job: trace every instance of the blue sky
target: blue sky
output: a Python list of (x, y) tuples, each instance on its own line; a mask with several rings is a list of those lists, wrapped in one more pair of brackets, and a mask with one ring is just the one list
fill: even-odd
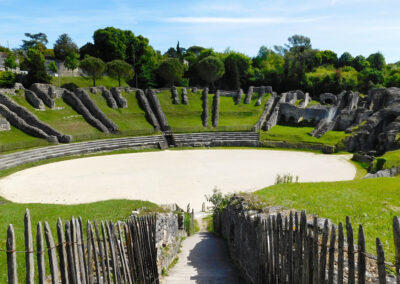
[(310, 37), (314, 48), (332, 50), (339, 54), (348, 51), (354, 56), (360, 54), (365, 56), (377, 51), (382, 52), (389, 63), (400, 61), (400, 0), (266, 0), (262, 1), (256, 0), (237, 1), (233, 0), (158, 1), (154, 0), (99, 0), (95, 1), (87, 0), (52, 1), (48, 0), (0, 0), (0, 44), (7, 46), (7, 40), (11, 48), (18, 47), (26, 32), (34, 33), (43, 32), (47, 34), (50, 48), (61, 33), (68, 33), (79, 46), (91, 41), (93, 33), (96, 29), (111, 26), (131, 30), (137, 35), (141, 34), (149, 39), (153, 47), (164, 52), (179, 41), (182, 47), (197, 45), (213, 48), (219, 52), (228, 48), (254, 56), (262, 44), (270, 47), (286, 43), (288, 37), (294, 34), (302, 34)]

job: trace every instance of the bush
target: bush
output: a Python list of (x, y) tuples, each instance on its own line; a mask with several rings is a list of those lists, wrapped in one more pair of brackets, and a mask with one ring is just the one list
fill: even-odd
[(66, 83), (62, 85), (61, 86), (61, 87), (66, 89), (72, 92), (74, 92), (80, 87), (74, 83), (70, 82), (72, 83)]
[(229, 199), (231, 198), (232, 194), (222, 194), (220, 190), (216, 188), (214, 188), (213, 193), (212, 195), (205, 195), (205, 197), (207, 201), (212, 203), (213, 205), (213, 209), (220, 209), (226, 207), (228, 204)]
[[(294, 177), (292, 174), (288, 173), (282, 175), (278, 174), (277, 175), (275, 180), (275, 184), (282, 184), (289, 183), (293, 183)], [(299, 179), (299, 178), (297, 175), (295, 178), (295, 182), (297, 183)]]
[(13, 73), (9, 71), (3, 71), (5, 72), (0, 72), (0, 87), (3, 87), (10, 88), (14, 86), (16, 78), (14, 73)]

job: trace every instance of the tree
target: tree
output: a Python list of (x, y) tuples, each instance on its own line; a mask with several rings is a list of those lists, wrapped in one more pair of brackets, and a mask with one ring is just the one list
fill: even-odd
[(99, 29), (95, 31), (93, 36), (95, 49), (97, 50), (99, 58), (100, 58), (106, 62), (109, 62), (115, 59), (126, 60), (127, 58), (127, 46), (134, 38), (134, 34), (130, 31), (126, 31), (112, 27), (108, 27), (103, 29)]
[(209, 84), (213, 84), (217, 80), (222, 77), (222, 76), (225, 72), (225, 68), (223, 63), (221, 60), (214, 56), (207, 56), (199, 61), (196, 67), (200, 77), (203, 80)]
[(316, 56), (319, 57), (320, 57), (321, 64), (326, 65), (326, 64), (330, 64), (334, 65), (336, 64), (338, 60), (337, 55), (336, 53), (330, 50), (323, 50), (325, 51), (321, 51), (317, 52)]
[(59, 37), (56, 41), (53, 48), (54, 49), (54, 53), (56, 58), (61, 60), (64, 61), (67, 56), (72, 53), (78, 53), (79, 51), (78, 47), (72, 40), (68, 34), (64, 33), (59, 36)]
[(25, 65), (28, 71), (28, 79), (31, 84), (36, 83), (50, 83), (52, 77), (48, 75), (46, 69), (45, 63), (45, 59), (43, 55), (38, 49), (30, 48), (27, 53), (27, 56), (25, 60)]
[(162, 62), (161, 63), (157, 71), (160, 76), (164, 79), (168, 86), (172, 86), (175, 83), (179, 83), (182, 79), (185, 70), (184, 66), (180, 61), (178, 58), (168, 58)]
[(18, 67), (18, 66), (15, 54), (11, 52), (10, 52), (4, 62), (4, 63), (6, 70), (10, 69), (14, 69)]
[(376, 53), (374, 53), (368, 56), (367, 61), (370, 63), (370, 67), (379, 70), (383, 70), (383, 69), (386, 65), (385, 59), (382, 53), (378, 52)]
[(338, 67), (351, 66), (353, 65), (353, 61), (354, 59), (352, 55), (348, 52), (344, 52), (340, 57), (338, 60)]
[(360, 55), (358, 56), (356, 56), (353, 61), (353, 66), (356, 70), (360, 72), (361, 71), (370, 66), (369, 62), (366, 60), (364, 56)]
[(58, 69), (58, 68), (55, 62), (54, 61), (50, 61), (52, 62), (49, 62), (48, 67), (51, 72), (56, 73), (57, 73)]
[(248, 75), (250, 73), (250, 69), (252, 62), (250, 58), (243, 54), (235, 52), (230, 52), (224, 61), (225, 71), (225, 76), (224, 74), (225, 81), (228, 87), (228, 88), (238, 90), (241, 86), (246, 84)]
[(95, 57), (90, 56), (86, 56), (86, 58), (81, 61), (79, 65), (79, 66), (83, 71), (86, 74), (91, 78), (93, 82), (93, 86), (96, 86), (96, 79), (101, 78), (104, 72), (106, 66), (104, 62), (100, 59)]
[(107, 72), (109, 76), (118, 80), (119, 86), (120, 88), (121, 84), (121, 78), (125, 78), (123, 79), (128, 80), (133, 77), (134, 73), (133, 69), (131, 65), (121, 60), (114, 60), (108, 63), (107, 64)]
[(73, 52), (70, 52), (65, 58), (64, 64), (67, 69), (72, 71), (73, 72), (77, 67), (78, 69), (79, 63), (79, 56), (77, 53)]
[(293, 51), (302, 52), (307, 49), (312, 49), (310, 37), (309, 39), (308, 37), (301, 35), (294, 35), (288, 38), (288, 44), (285, 44), (286, 49), (289, 51)]
[(39, 50), (42, 51), (45, 49), (46, 49), (46, 45), (48, 42), (47, 35), (44, 33), (30, 34), (32, 33), (25, 33), (25, 36), (29, 38), (29, 40), (23, 40), (22, 39), (23, 43), (21, 47), (23, 50), (27, 51), (31, 48), (34, 48)]

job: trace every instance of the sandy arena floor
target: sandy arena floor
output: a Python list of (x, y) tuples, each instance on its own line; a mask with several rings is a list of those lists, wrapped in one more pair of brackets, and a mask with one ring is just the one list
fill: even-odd
[(133, 199), (148, 200), (159, 204), (176, 203), (185, 208), (188, 203), (197, 210), (201, 210), (201, 204), (205, 200), (204, 195), (212, 192), (215, 187), (223, 192), (252, 191), (274, 184), (276, 174), (290, 173), (299, 176), (299, 182), (350, 180), (354, 178), (356, 171), (355, 167), (348, 162), (350, 155), (328, 155), (290, 151), (256, 150), (239, 150), (194, 150), (149, 152), (92, 157), (53, 163), (23, 170), (0, 180), (0, 195), (12, 201), (22, 203), (48, 203), (69, 204), (84, 203), (112, 199)]

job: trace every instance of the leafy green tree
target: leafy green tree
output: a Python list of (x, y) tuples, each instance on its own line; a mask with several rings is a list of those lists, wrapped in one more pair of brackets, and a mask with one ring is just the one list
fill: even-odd
[(251, 71), (252, 61), (250, 58), (243, 54), (235, 52), (230, 52), (225, 58), (224, 62), (225, 70), (224, 79), (225, 77), (225, 83), (228, 88), (236, 90), (247, 83), (247, 78)]
[(208, 56), (200, 60), (196, 66), (198, 72), (201, 79), (205, 81), (205, 82), (214, 86), (214, 82), (221, 78), (225, 72), (224, 64), (221, 60), (214, 56)]
[(336, 53), (330, 50), (323, 50), (325, 51), (320, 51), (315, 54), (317, 55), (315, 56), (320, 57), (321, 63), (322, 64), (324, 65), (329, 64), (335, 65), (336, 64), (338, 60), (337, 55)]
[(74, 53), (79, 53), (79, 51), (78, 47), (72, 40), (68, 34), (64, 33), (59, 36), (59, 37), (56, 41), (53, 48), (54, 50), (55, 58), (59, 59), (63, 61), (64, 61), (69, 54)]
[(374, 53), (368, 56), (367, 61), (370, 63), (370, 67), (379, 70), (383, 70), (386, 65), (385, 59), (382, 53), (378, 52), (376, 53)]
[(32, 48), (34, 48), (41, 51), (44, 51), (48, 42), (47, 35), (44, 33), (30, 34), (32, 33), (25, 33), (25, 36), (29, 38), (28, 40), (22, 40), (23, 42), (21, 49), (27, 51)]
[(116, 59), (108, 63), (107, 64), (107, 74), (111, 77), (117, 79), (119, 84), (119, 88), (121, 85), (121, 78), (128, 80), (132, 78), (134, 73), (132, 66), (124, 61)]
[(158, 74), (164, 79), (168, 86), (172, 86), (175, 83), (179, 83), (182, 79), (185, 70), (184, 66), (180, 61), (178, 58), (168, 58), (160, 63), (158, 70)]
[(58, 68), (55, 62), (54, 61), (50, 61), (52, 62), (49, 62), (48, 67), (51, 72), (56, 73), (57, 73), (58, 69)]
[(186, 52), (187, 53), (192, 53), (196, 55), (197, 56), (199, 56), (201, 51), (205, 49), (204, 48), (199, 46), (192, 46), (188, 48)]
[(10, 71), (0, 71), (0, 87), (9, 88), (13, 87), (15, 83), (16, 79), (16, 75), (12, 72)]
[(6, 70), (11, 69), (11, 70), (16, 68), (18, 67), (17, 60), (17, 59), (14, 53), (10, 52), (4, 62), (4, 63)]
[(278, 90), (281, 89), (284, 78), (285, 59), (283, 55), (273, 52), (272, 51), (259, 65), (259, 73), (254, 72), (254, 76), (258, 74), (258, 78), (255, 78), (257, 85), (269, 85), (273, 86), (273, 88)]
[(95, 31), (93, 37), (94, 41), (94, 45), (98, 53), (99, 58), (107, 62), (111, 61), (115, 59), (126, 60), (127, 58), (126, 49), (127, 51), (127, 46), (134, 38), (134, 34), (130, 31), (126, 31), (112, 27), (108, 27), (103, 29), (99, 29)]
[(75, 69), (79, 67), (79, 54), (74, 52), (70, 52), (65, 58), (64, 64), (67, 69), (72, 71), (73, 73)]
[(360, 72), (361, 71), (370, 66), (369, 62), (366, 60), (364, 56), (360, 55), (358, 56), (356, 56), (353, 61), (353, 65), (352, 65), (356, 70)]
[(354, 59), (352, 55), (348, 52), (345, 52), (339, 57), (338, 62), (338, 67), (351, 66), (353, 65), (353, 61)]
[(79, 66), (83, 71), (86, 74), (91, 78), (93, 82), (93, 86), (96, 86), (96, 79), (99, 79), (103, 75), (106, 65), (100, 58), (90, 57), (92, 56), (86, 56), (86, 58), (81, 61), (79, 65)]
[(383, 86), (384, 82), (384, 75), (382, 71), (368, 67), (359, 72), (359, 77), (358, 75), (359, 85), (360, 91), (365, 92), (372, 88), (379, 87)]
[(41, 51), (37, 49), (31, 48), (27, 51), (27, 56), (24, 62), (26, 67), (28, 71), (28, 80), (31, 84), (36, 83), (50, 83), (51, 79), (51, 76), (47, 74), (45, 63), (45, 59)]
[(288, 38), (288, 44), (285, 44), (286, 49), (289, 51), (299, 52), (303, 52), (304, 50), (311, 49), (312, 47), (310, 38), (307, 37), (302, 35), (294, 35)]

